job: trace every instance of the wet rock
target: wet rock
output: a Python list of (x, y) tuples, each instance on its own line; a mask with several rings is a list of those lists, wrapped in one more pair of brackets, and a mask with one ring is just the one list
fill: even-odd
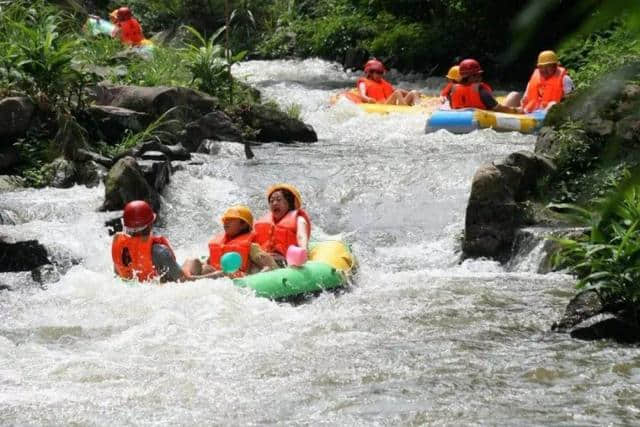
[(537, 182), (540, 178), (554, 174), (556, 170), (556, 168), (552, 161), (542, 156), (539, 156), (529, 151), (522, 150), (511, 154), (504, 160), (503, 164), (520, 169), (519, 175), (519, 184), (516, 188), (514, 185), (514, 197), (516, 201), (523, 201), (535, 188)]
[(565, 332), (584, 321), (603, 312), (605, 308), (603, 302), (596, 291), (586, 291), (580, 293), (571, 299), (565, 310), (563, 317), (552, 325), (552, 330), (560, 332)]
[(601, 137), (608, 137), (613, 135), (614, 129), (614, 122), (610, 120), (606, 120), (599, 117), (597, 117), (585, 123), (585, 130), (589, 135)]
[[(145, 200), (153, 206), (154, 210), (158, 211), (161, 204), (160, 196), (155, 186), (155, 179), (148, 181), (134, 157), (126, 157), (118, 161), (109, 171), (105, 183), (105, 200), (101, 209), (106, 211), (123, 209), (124, 205), (133, 200)], [(154, 182), (153, 186), (150, 182)]]
[(76, 176), (75, 176), (77, 184), (86, 185), (89, 189), (97, 186), (104, 180), (109, 170), (103, 165), (93, 161), (87, 161), (80, 163), (76, 163)]
[(44, 166), (43, 171), (43, 176), (45, 181), (49, 186), (57, 188), (71, 188), (76, 182), (76, 168), (74, 162), (67, 160), (63, 157), (59, 157), (52, 162)]
[(147, 113), (156, 118), (174, 107), (184, 107), (195, 110), (201, 114), (205, 114), (216, 108), (219, 104), (217, 99), (201, 92), (182, 87), (173, 87), (159, 86), (155, 87), (121, 86), (101, 85), (97, 91), (97, 98), (94, 102), (98, 105), (107, 105)]
[(21, 188), (24, 188), (25, 184), (24, 179), (20, 177), (16, 176), (6, 175), (0, 175), (0, 192), (5, 192), (14, 191)]
[(189, 123), (186, 127), (186, 147), (191, 151), (197, 150), (203, 140), (207, 139), (221, 141), (232, 141), (239, 142), (243, 141), (242, 133), (228, 115), (221, 111), (213, 111), (201, 117), (199, 120)]
[(81, 162), (92, 161), (109, 168), (114, 165), (114, 160), (110, 158), (94, 152), (84, 149), (79, 149), (76, 151), (76, 155), (75, 159)]
[(157, 160), (167, 160), (165, 159), (180, 161), (191, 160), (191, 155), (182, 144), (172, 145), (167, 145), (154, 141), (145, 143), (133, 150), (133, 155), (144, 159)]
[(2, 147), (0, 145), (0, 172), (9, 171), (15, 166), (19, 163), (20, 159), (19, 158), (19, 154), (16, 148), (12, 146), (8, 146)]
[(300, 142), (317, 142), (317, 135), (312, 127), (295, 118), (289, 116), (285, 113), (273, 107), (266, 105), (253, 105), (240, 110), (239, 114), (244, 124), (257, 131), (255, 139), (259, 142), (279, 142), (283, 143)]
[(560, 147), (556, 142), (558, 138), (558, 134), (553, 127), (545, 126), (541, 128), (535, 143), (534, 153), (552, 158), (554, 158), (558, 154)]
[(0, 138), (4, 139), (13, 136), (19, 136), (24, 134), (28, 128), (34, 113), (35, 107), (28, 97), (9, 97), (0, 100)]
[(616, 132), (617, 136), (628, 142), (640, 142), (640, 114), (634, 114), (626, 117), (617, 122), (616, 127)]
[[(487, 164), (480, 167), (473, 178), (471, 193), (466, 212), (463, 251), (466, 257), (490, 257), (505, 260), (509, 255), (514, 237), (516, 228), (521, 225), (521, 210), (514, 200), (512, 184), (514, 177), (520, 173), (518, 168), (505, 166), (500, 169), (492, 164)], [(505, 170), (510, 170), (510, 179), (506, 178)]]
[(171, 162), (166, 158), (159, 160), (138, 160), (139, 167), (148, 183), (159, 193), (163, 190), (165, 186), (169, 183), (172, 172), (171, 166)]
[(38, 241), (34, 240), (11, 243), (0, 240), (0, 272), (8, 272), (29, 271), (46, 264), (50, 264), (48, 257), (47, 250)]
[(640, 342), (640, 326), (634, 320), (618, 315), (606, 315), (602, 318), (594, 319), (587, 325), (578, 327), (569, 332), (572, 338), (589, 341), (605, 339), (609, 339), (619, 343), (628, 344)]
[(105, 139), (111, 142), (116, 143), (120, 142), (125, 131), (129, 130), (135, 133), (142, 131), (152, 122), (152, 117), (148, 114), (124, 108), (106, 105), (92, 105), (87, 111), (98, 127), (98, 129)]
[(118, 216), (116, 217), (108, 220), (104, 223), (107, 228), (108, 232), (109, 235), (112, 236), (116, 233), (121, 232), (123, 231), (122, 216)]

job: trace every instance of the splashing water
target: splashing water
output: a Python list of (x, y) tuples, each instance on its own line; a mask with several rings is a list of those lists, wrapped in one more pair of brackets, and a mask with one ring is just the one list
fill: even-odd
[(228, 205), (246, 202), (258, 216), (266, 210), (264, 191), (270, 183), (285, 181), (298, 185), (314, 223), (314, 238), (340, 234), (351, 243), (361, 265), (353, 287), (342, 295), (324, 294), (306, 304), (296, 306), (259, 299), (225, 279), (159, 286), (127, 286), (113, 278), (108, 237), (102, 223), (114, 214), (97, 213), (104, 189), (26, 190), (1, 194), (0, 208), (14, 212), (18, 226), (0, 226), (0, 232), (20, 239), (37, 238), (49, 248), (59, 248), (83, 260), (46, 291), (39, 290), (27, 274), (4, 274), (0, 279), (17, 289), (0, 293), (0, 420), (9, 425), (96, 424), (426, 424), (619, 424), (638, 416), (640, 361), (634, 349), (599, 343), (583, 343), (548, 331), (551, 320), (559, 316), (572, 291), (570, 278), (559, 274), (538, 275), (530, 268), (508, 272), (496, 262), (472, 259), (459, 264), (459, 242), (471, 178), (478, 165), (533, 146), (534, 137), (486, 130), (456, 137), (445, 132), (423, 135), (425, 116), (367, 115), (345, 102), (329, 108), (327, 99), (339, 89), (351, 86), (357, 77), (321, 60), (245, 62), (234, 70), (283, 107), (299, 104), (303, 120), (313, 125), (321, 139), (318, 144), (287, 146), (272, 144), (255, 149), (257, 160), (244, 161), (240, 145), (229, 144), (218, 157), (198, 156), (202, 162), (175, 174), (167, 191), (159, 231), (170, 238), (179, 258), (206, 254), (206, 241), (220, 229), (219, 217)]

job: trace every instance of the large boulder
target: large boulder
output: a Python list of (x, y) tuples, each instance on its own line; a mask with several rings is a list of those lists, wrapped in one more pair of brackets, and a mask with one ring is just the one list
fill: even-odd
[(46, 249), (40, 243), (35, 240), (16, 242), (6, 242), (0, 239), (0, 272), (6, 272), (29, 271), (42, 265), (50, 264)]
[(12, 146), (0, 146), (0, 173), (4, 172), (11, 171), (13, 167), (19, 163), (19, 154), (16, 148)]
[(98, 130), (106, 140), (115, 143), (120, 142), (125, 131), (129, 130), (135, 133), (142, 131), (151, 123), (152, 119), (149, 114), (131, 110), (130, 109), (106, 105), (92, 105), (87, 111), (98, 127)]
[(102, 210), (122, 210), (125, 204), (133, 200), (145, 200), (151, 204), (157, 212), (161, 204), (161, 199), (157, 189), (146, 180), (145, 175), (136, 161), (134, 157), (125, 157), (117, 162), (110, 170), (105, 181), (105, 200), (102, 206)]
[(617, 122), (616, 127), (616, 132), (617, 136), (627, 142), (640, 142), (640, 114), (632, 114), (634, 115), (629, 115)]
[(35, 109), (34, 104), (26, 97), (8, 97), (0, 100), (0, 138), (3, 139), (14, 136), (19, 136), (25, 133), (29, 126)]
[(231, 119), (228, 115), (221, 111), (217, 110), (208, 113), (196, 121), (189, 123), (186, 127), (186, 140), (187, 148), (191, 151), (196, 151), (204, 139), (223, 141), (241, 142), (243, 139), (242, 132)]
[(256, 104), (249, 106), (240, 110), (239, 114), (244, 124), (257, 131), (255, 137), (258, 142), (279, 142), (283, 143), (300, 142), (317, 142), (317, 134), (311, 126), (304, 123), (300, 120), (292, 117), (272, 106)]
[(159, 193), (163, 190), (165, 186), (169, 183), (172, 172), (171, 163), (165, 156), (164, 158), (149, 160), (138, 160), (137, 162), (147, 182)]
[(219, 103), (217, 99), (199, 91), (181, 87), (171, 87), (159, 86), (155, 87), (121, 86), (104, 85), (98, 87), (95, 101), (96, 105), (107, 105), (147, 113), (156, 118), (174, 107), (186, 107), (194, 110), (204, 115), (217, 107)]
[(64, 157), (60, 157), (43, 167), (43, 175), (46, 185), (57, 188), (71, 188), (76, 182), (76, 166), (74, 162), (66, 159)]
[(514, 197), (517, 202), (521, 202), (535, 189), (537, 181), (542, 177), (551, 175), (556, 172), (556, 168), (552, 161), (545, 157), (537, 155), (530, 151), (522, 150), (511, 154), (502, 162), (506, 165), (516, 167), (522, 172), (518, 187), (514, 188)]
[(499, 168), (492, 164), (485, 164), (478, 169), (473, 177), (472, 188), (466, 212), (463, 251), (466, 257), (491, 257), (504, 260), (509, 256), (516, 229), (522, 224), (520, 220), (522, 214), (520, 208), (514, 199), (513, 184), (518, 185), (522, 174), (517, 167), (506, 167)]

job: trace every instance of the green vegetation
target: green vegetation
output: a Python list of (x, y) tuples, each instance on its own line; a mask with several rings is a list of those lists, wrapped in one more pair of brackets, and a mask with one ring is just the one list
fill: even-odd
[(588, 210), (575, 205), (556, 205), (555, 207), (569, 210), (574, 218), (589, 228), (587, 237), (569, 239), (558, 239), (561, 249), (555, 256), (556, 267), (565, 267), (578, 276), (579, 280), (577, 288), (583, 290), (595, 290), (607, 304), (622, 302), (635, 314), (635, 320), (640, 320), (636, 314), (640, 308), (640, 222), (640, 187), (636, 178), (632, 179), (633, 175), (628, 175), (621, 185), (611, 192), (607, 198), (599, 200)]

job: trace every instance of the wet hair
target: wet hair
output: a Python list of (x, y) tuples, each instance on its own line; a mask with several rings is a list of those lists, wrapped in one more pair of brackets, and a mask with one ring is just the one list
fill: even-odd
[(271, 193), (269, 197), (269, 203), (271, 200), (271, 196), (277, 192), (281, 192), (283, 196), (287, 202), (289, 206), (289, 211), (294, 210), (295, 208), (295, 197), (293, 193), (288, 190), (280, 188)]

